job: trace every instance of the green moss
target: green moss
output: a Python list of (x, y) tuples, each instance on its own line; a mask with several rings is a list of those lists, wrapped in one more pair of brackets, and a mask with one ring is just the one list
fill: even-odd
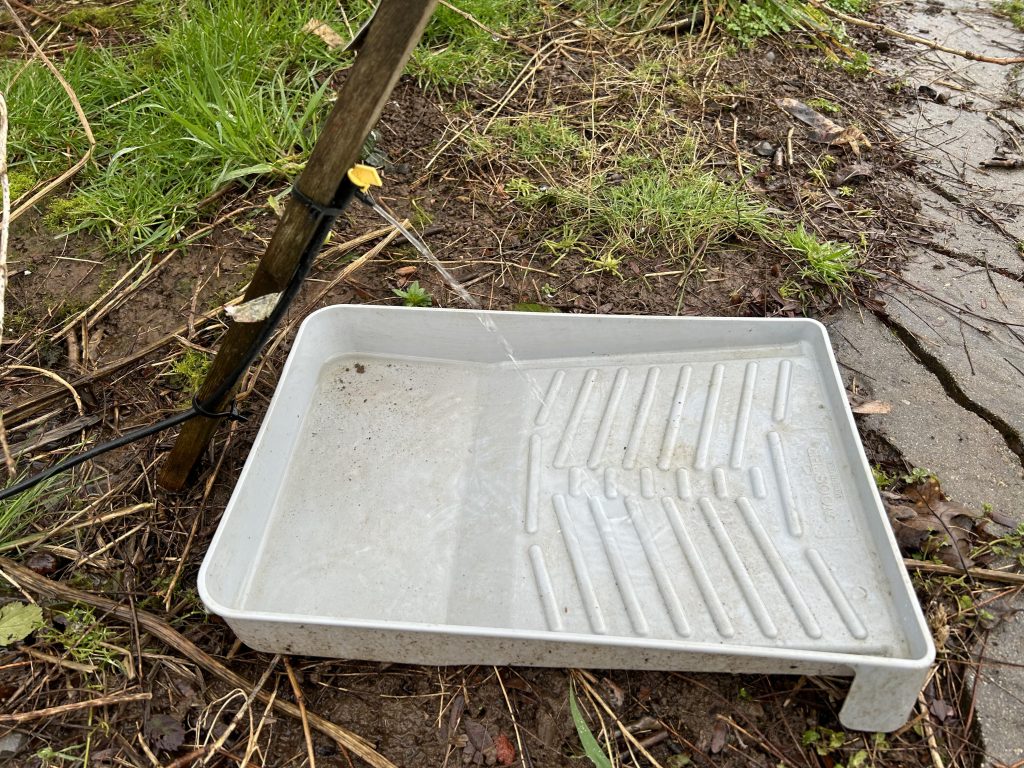
[(60, 18), (71, 26), (89, 26), (102, 29), (107, 28), (116, 28), (130, 25), (133, 20), (131, 12), (122, 7), (96, 6), (80, 6), (67, 12)]
[(1003, 0), (994, 6), (996, 13), (1007, 18), (1019, 29), (1024, 31), (1024, 0)]

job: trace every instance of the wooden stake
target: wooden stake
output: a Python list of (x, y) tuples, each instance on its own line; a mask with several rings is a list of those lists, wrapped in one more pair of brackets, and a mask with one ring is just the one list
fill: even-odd
[[(308, 199), (325, 206), (332, 202), (348, 170), (357, 163), (365, 138), (375, 124), (431, 14), (437, 0), (380, 0), (380, 4), (332, 111), (304, 169), (294, 186)], [(318, 221), (303, 205), (291, 199), (246, 293), (245, 301), (282, 291), (292, 278), (302, 253), (313, 237)], [(164, 489), (178, 491), (187, 484), (193, 469), (217, 428), (220, 419), (200, 417), (186, 422), (157, 480)], [(198, 394), (202, 403), (212, 395), (244, 358), (247, 351), (263, 330), (263, 323), (234, 323), (225, 335), (219, 351)], [(216, 412), (223, 411), (230, 403), (230, 397), (215, 407)]]

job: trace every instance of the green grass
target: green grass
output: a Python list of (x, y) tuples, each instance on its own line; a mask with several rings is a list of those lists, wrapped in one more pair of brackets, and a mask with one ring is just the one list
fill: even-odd
[[(147, 27), (148, 44), (123, 48), (77, 46), (59, 65), (78, 95), (98, 141), (94, 161), (75, 178), (70, 195), (49, 204), (47, 223), (64, 231), (86, 230), (101, 236), (112, 249), (124, 252), (170, 248), (197, 216), (197, 203), (228, 182), (251, 183), (261, 177), (288, 178), (296, 173), (316, 138), (321, 119), (326, 113), (330, 74), (343, 65), (342, 54), (330, 53), (322, 42), (300, 30), (311, 15), (332, 21), (337, 13), (329, 1), (222, 0), (214, 8), (200, 0), (146, 7), (146, 18), (162, 19)], [(11, 146), (12, 172), (22, 185), (58, 174), (86, 150), (87, 142), (65, 93), (43, 66), (34, 61), (10, 84), (23, 62), (10, 60), (0, 65), (0, 77), (12, 111)]]
[(785, 241), (788, 246), (797, 256), (800, 277), (815, 286), (823, 289), (836, 297), (852, 292), (854, 278), (865, 273), (858, 266), (859, 257), (851, 244), (821, 240), (799, 223), (796, 228), (785, 235)]
[(458, 0), (453, 5), (476, 20), (478, 24), (444, 5), (438, 5), (412, 58), (410, 71), (422, 85), (449, 88), (471, 84), (480, 85), (506, 80), (522, 65), (522, 54), (500, 36), (511, 37), (536, 25), (540, 15), (536, 4), (522, 0)]
[(51, 493), (52, 481), (42, 483), (10, 499), (0, 502), (0, 547), (4, 546), (20, 536), (37, 520), (44, 514), (46, 505), (57, 499), (57, 493)]
[(570, 252), (581, 252), (598, 270), (616, 273), (624, 260), (633, 255), (659, 255), (690, 265), (705, 249), (735, 238), (769, 235), (772, 225), (770, 216), (764, 204), (743, 192), (738, 185), (721, 180), (695, 162), (673, 168), (651, 163), (650, 167), (627, 173), (619, 183), (608, 183), (605, 175), (589, 178), (572, 185), (544, 188), (524, 182), (511, 186), (526, 207), (542, 208), (560, 220), (544, 239), (546, 247), (556, 259)]
[(995, 4), (994, 8), (996, 13), (1007, 18), (1019, 29), (1024, 31), (1024, 0), (1004, 0)]

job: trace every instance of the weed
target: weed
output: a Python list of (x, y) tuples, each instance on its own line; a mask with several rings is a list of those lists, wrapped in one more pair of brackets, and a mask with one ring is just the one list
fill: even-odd
[(1024, 31), (1024, 0), (1002, 0), (1001, 2), (997, 2), (994, 7), (996, 13), (1007, 18), (1019, 29)]
[(972, 552), (971, 557), (976, 559), (981, 556), (990, 553), (1001, 557), (1015, 560), (1019, 565), (1024, 566), (1024, 523), (1021, 523), (1010, 533), (986, 543)]
[(897, 482), (898, 478), (889, 474), (879, 465), (873, 465), (871, 469), (874, 481), (879, 490), (884, 490), (889, 488)]
[(43, 641), (61, 645), (73, 660), (82, 664), (91, 664), (102, 669), (122, 671), (123, 652), (112, 643), (117, 639), (116, 633), (97, 619), (91, 606), (75, 605), (61, 613), (63, 628), (52, 625), (39, 631), (39, 636)]
[(594, 271), (605, 272), (616, 276), (621, 277), (620, 268), (622, 264), (622, 258), (609, 253), (605, 253), (597, 258), (584, 259), (589, 263), (593, 264), (596, 267)]
[(847, 74), (858, 79), (865, 79), (871, 72), (871, 64), (869, 55), (862, 51), (855, 51), (850, 59), (841, 62), (840, 66)]
[(846, 742), (846, 734), (841, 731), (836, 731), (823, 727), (809, 728), (803, 733), (801, 741), (804, 746), (812, 746), (819, 756), (827, 756), (842, 748)]
[(856, 265), (857, 256), (852, 246), (848, 244), (820, 240), (800, 223), (794, 230), (786, 234), (785, 238), (789, 247), (801, 257), (800, 277), (825, 289), (834, 296), (852, 291), (854, 277), (863, 273)]
[(910, 472), (903, 475), (899, 478), (906, 484), (916, 484), (926, 482), (935, 477), (934, 473), (925, 468), (919, 467), (914, 467)]
[(194, 395), (198, 392), (208, 373), (212, 360), (206, 353), (189, 348), (171, 364), (171, 377), (174, 384), (177, 388), (189, 395)]
[(824, 98), (813, 98), (807, 100), (806, 104), (822, 113), (830, 115), (835, 115), (841, 113), (841, 107), (836, 103)]
[(577, 703), (574, 684), (570, 683), (569, 694), (570, 712), (586, 756), (595, 768), (612, 768), (613, 762), (607, 751), (603, 750), (597, 741), (582, 714)]
[(72, 745), (59, 750), (55, 750), (48, 746), (37, 751), (34, 756), (39, 762), (40, 768), (61, 768), (72, 765), (83, 765), (86, 759), (80, 756), (86, 749), (86, 745)]
[(405, 289), (396, 288), (392, 289), (394, 294), (403, 300), (404, 306), (411, 307), (428, 307), (432, 305), (432, 296), (425, 288), (421, 287), (418, 281), (413, 281)]

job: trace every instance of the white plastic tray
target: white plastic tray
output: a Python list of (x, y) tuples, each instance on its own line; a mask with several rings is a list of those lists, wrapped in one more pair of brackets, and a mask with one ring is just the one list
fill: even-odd
[(903, 725), (934, 656), (934, 648), (879, 502), (823, 327), (814, 321), (597, 316), (338, 306), (321, 310), (306, 320), (198, 578), (201, 597), (249, 645), (260, 650), (424, 664), (494, 664), (855, 675), (840, 721), (848, 728), (887, 732)]

